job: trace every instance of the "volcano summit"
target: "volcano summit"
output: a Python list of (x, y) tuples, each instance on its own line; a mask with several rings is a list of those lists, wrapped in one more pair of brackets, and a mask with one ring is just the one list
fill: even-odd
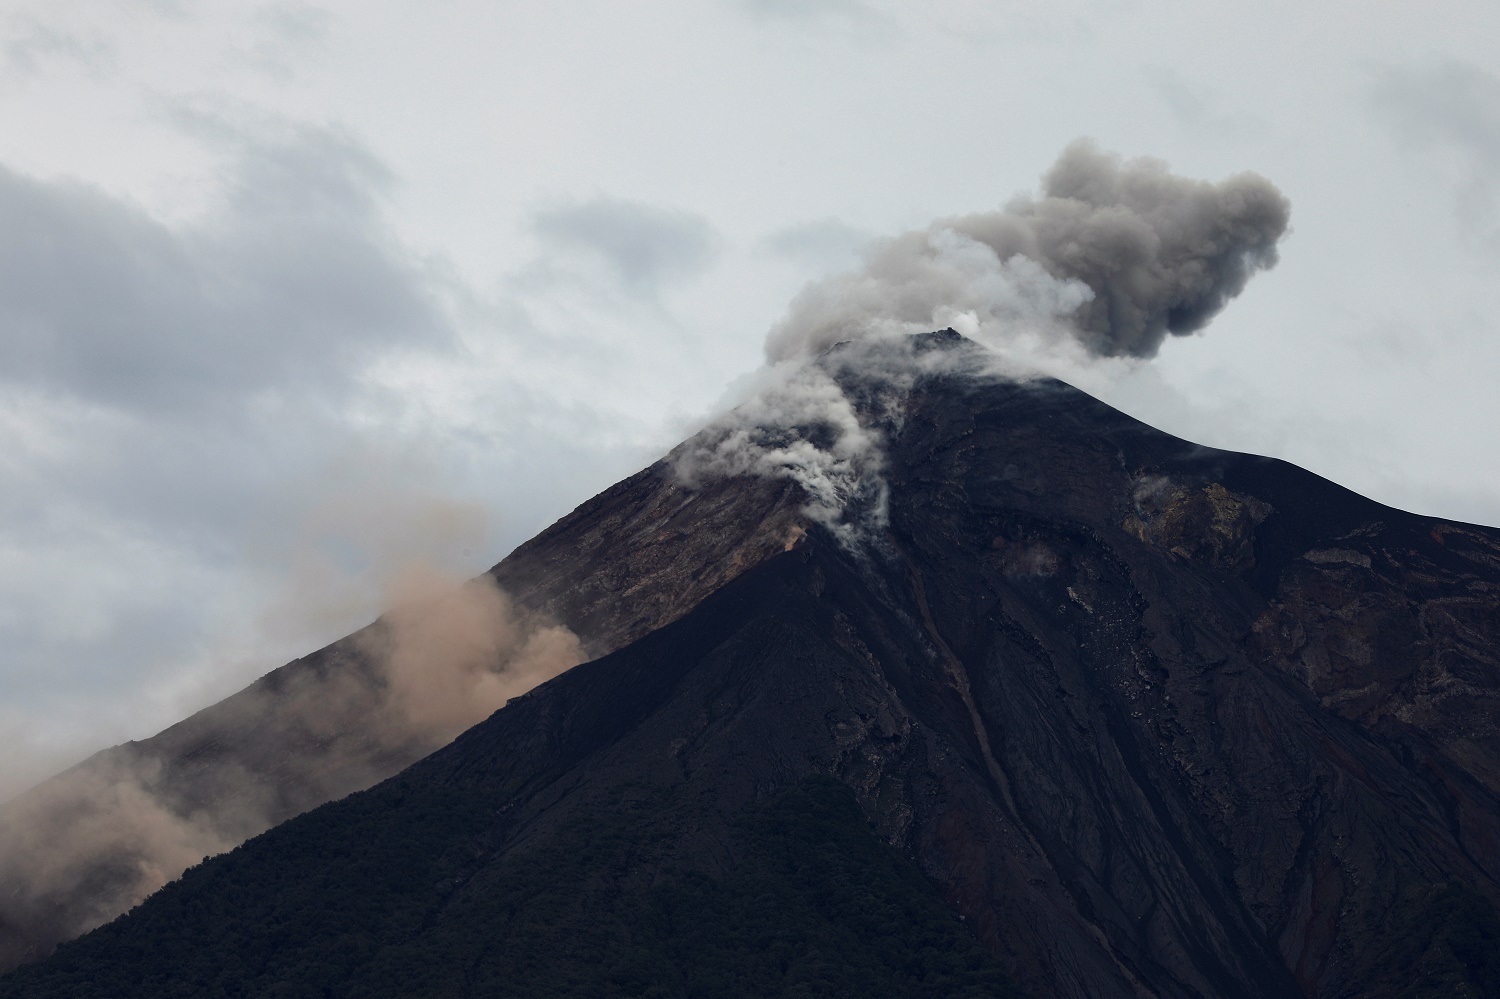
[(974, 995), (1226, 997), (1497, 994), (1500, 967), (1500, 531), (1397, 512), (1280, 461), (1202, 448), (1158, 432), (1057, 381), (986, 376), (986, 352), (952, 331), (834, 348), (814, 365), (848, 404), (848, 425), (720, 425), (574, 511), (491, 570), (528, 611), (577, 633), (591, 659), (511, 702), (450, 744), (372, 788), (313, 810), (194, 868), (123, 917), (0, 980), (0, 996)]
[(808, 287), (770, 336), (758, 393), (657, 463), (591, 499), (442, 604), (401, 609), (150, 739), (106, 751), (0, 810), (0, 967), (31, 962), (0, 980), (2, 997), (839, 996), (1283, 997), (1500, 995), (1500, 531), (1400, 513), (1280, 461), (1208, 449), (1163, 434), (1042, 373), (1151, 357), (1167, 337), (1200, 330), (1257, 271), (1275, 265), (1290, 206), (1266, 179), (1245, 173), (1215, 184), (1175, 177), (1157, 160), (1122, 161), (1081, 142), (1068, 148), (1032, 196), (880, 243), (860, 271)]

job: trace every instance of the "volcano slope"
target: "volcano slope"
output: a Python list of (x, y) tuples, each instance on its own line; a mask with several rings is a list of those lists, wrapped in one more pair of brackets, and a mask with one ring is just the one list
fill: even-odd
[[(1500, 662), (1500, 532), (1398, 513), (1280, 461), (1204, 449), (1157, 432), (1056, 381), (1014, 383), (939, 372), (920, 378), (883, 414), (885, 511), (857, 540), (792, 516), (780, 483), (752, 480), (688, 490), (660, 465), (598, 497), (496, 569), (568, 626), (617, 636), (620, 647), (518, 698), (451, 744), (374, 788), (312, 811), (195, 868), (127, 915), (0, 981), (0, 996), (1006, 995), (1008, 975), (1034, 996), (1494, 995), (1500, 992)], [(942, 351), (967, 350), (953, 333), (930, 339)]]
[[(391, 628), (382, 620), (270, 673), (248, 687), (146, 740), (113, 746), (0, 807), (0, 973), (47, 955), (55, 946), (117, 916), (206, 855), (223, 851), (295, 815), (388, 778), (445, 743), (463, 729), (424, 733), (393, 722), (388, 707), (389, 676), (381, 653)], [(589, 656), (605, 655), (676, 618), (741, 571), (782, 548), (796, 530), (801, 499), (787, 481), (718, 481), (693, 492), (691, 504), (664, 464), (615, 485), (506, 558), (490, 572), (515, 609), (512, 628), (521, 635), (555, 623), (561, 613)], [(490, 669), (513, 686), (506, 662), (496, 660)]]

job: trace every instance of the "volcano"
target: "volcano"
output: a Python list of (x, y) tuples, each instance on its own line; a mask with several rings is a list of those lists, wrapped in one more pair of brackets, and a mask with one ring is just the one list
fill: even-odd
[[(976, 347), (951, 330), (912, 338), (902, 349), (944, 362), (914, 365), (896, 388), (857, 365), (820, 360), (881, 449), (834, 520), (795, 474), (683, 475), (680, 451), (590, 500), (491, 570), (508, 593), (581, 636), (592, 659), (518, 698), (430, 756), (370, 749), (347, 774), (276, 781), (288, 734), (268, 696), (249, 714), (226, 702), (127, 752), (151, 754), (180, 798), (209, 793), (193, 777), (231, 761), (265, 775), (289, 821), (193, 868), (128, 913), (0, 980), (2, 997), (962, 995), (1229, 997), (1500, 995), (1500, 531), (1397, 512), (1279, 460), (1203, 448), (1157, 431), (1058, 381), (984, 376)], [(269, 676), (260, 688), (280, 691), (305, 674), (360, 668), (347, 640)], [(319, 797), (404, 766), (375, 786), (298, 815)], [(818, 428), (777, 428), (778, 441), (830, 448)]]

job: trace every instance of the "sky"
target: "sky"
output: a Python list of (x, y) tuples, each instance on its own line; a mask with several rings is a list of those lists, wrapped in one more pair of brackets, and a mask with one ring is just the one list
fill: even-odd
[(1290, 198), (1292, 223), (1279, 260), (1198, 336), (1169, 339), (1155, 359), (1101, 367), (1084, 387), (1139, 418), (1200, 443), (1283, 457), (1391, 505), (1430, 515), (1500, 526), (1500, 280), (1500, 6), (1439, 0), (1420, 5), (938, 0), (654, 0), (650, 4), (252, 0), (7, 0), (0, 4), (0, 747), (0, 798), (108, 744), (141, 738), (373, 618), (394, 576), (413, 563), (474, 574), (602, 488), (649, 463), (729, 403), (764, 360), (764, 339), (805, 284), (857, 267), (871, 242), (1036, 193), (1041, 175), (1077, 137), (1211, 181), (1255, 170)]

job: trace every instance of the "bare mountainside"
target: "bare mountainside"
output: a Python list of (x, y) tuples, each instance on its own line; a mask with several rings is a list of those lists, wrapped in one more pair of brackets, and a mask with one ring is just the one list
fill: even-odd
[[(1006, 991), (965, 948), (969, 939), (1032, 994), (1070, 996), (1489, 995), (1499, 984), (1500, 885), (1500, 532), (1392, 511), (1284, 462), (1202, 448), (1160, 433), (1058, 382), (987, 379), (948, 363), (898, 387), (834, 366), (847, 397), (882, 445), (873, 500), (857, 520), (831, 521), (802, 485), (764, 474), (685, 483), (663, 463), (593, 499), (493, 570), (528, 613), (574, 630), (596, 658), (533, 690), (395, 778), (294, 820), (190, 871), (133, 912), (0, 982), (0, 995), (709, 995), (726, 974), (788, 992), (814, 981), (856, 983), (895, 954), (955, 995)], [(226, 725), (234, 698), (157, 737), (167, 786), (194, 788), (193, 759), (235, 758), (279, 790), (278, 740), (295, 739), (267, 699), (258, 727)], [(319, 670), (355, 670), (360, 659), (340, 643), (261, 682), (270, 687)], [(752, 900), (771, 899), (804, 929), (787, 941), (764, 927)], [(949, 331), (913, 343), (961, 360), (972, 348)], [(928, 920), (924, 890), (962, 920), (957, 934)], [(818, 871), (881, 887), (854, 897)], [(859, 921), (884, 906), (906, 914), (875, 926)], [(316, 803), (287, 791), (286, 815)], [(827, 861), (797, 868), (798, 849)], [(839, 786), (858, 808), (839, 812)], [(337, 738), (361, 746), (357, 725)]]
[[(208, 854), (219, 853), (309, 808), (376, 784), (445, 743), (466, 725), (447, 729), (409, 726), (390, 713), (389, 621), (384, 620), (266, 675), (249, 687), (146, 740), (112, 747), (0, 807), (0, 972), (46, 955), (59, 943), (113, 918)], [(791, 483), (767, 480), (725, 481), (689, 494), (663, 461), (618, 484), (529, 541), (490, 571), (509, 601), (505, 627), (529, 637), (562, 627), (576, 636), (582, 652), (534, 676), (484, 643), (472, 651), (477, 674), (489, 670), (520, 692), (582, 658), (605, 655), (673, 620), (751, 565), (784, 548), (799, 530), (801, 500)]]

